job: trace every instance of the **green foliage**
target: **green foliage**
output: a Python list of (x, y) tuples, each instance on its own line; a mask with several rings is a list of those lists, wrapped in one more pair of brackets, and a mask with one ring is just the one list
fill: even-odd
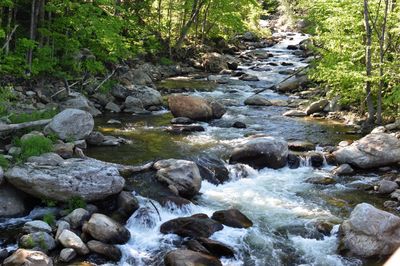
[(51, 140), (45, 137), (41, 136), (33, 136), (29, 138), (24, 140), (21, 140), (17, 143), (20, 144), (21, 150), (20, 160), (24, 160), (23, 161), (32, 156), (39, 156), (39, 155), (53, 151), (53, 144)]
[(56, 219), (53, 213), (46, 213), (43, 217), (43, 221), (47, 223), (47, 224), (51, 226), (55, 225)]
[(7, 169), (9, 167), (9, 163), (7, 159), (5, 158), (3, 154), (0, 154), (0, 167), (4, 168), (2, 169)]
[(12, 88), (12, 87), (7, 86), (5, 87), (0, 87), (0, 117), (3, 116), (7, 115), (7, 107), (12, 101), (16, 100), (16, 96), (13, 91)]
[(34, 111), (30, 113), (14, 113), (9, 116), (9, 120), (13, 123), (22, 123), (26, 122), (35, 121), (43, 119), (50, 119), (54, 117), (58, 112), (58, 110), (56, 109), (49, 109), (51, 110)]
[(74, 210), (78, 208), (86, 208), (87, 205), (84, 199), (78, 196), (76, 197), (72, 197), (68, 202), (68, 212), (72, 212)]
[(161, 57), (160, 60), (160, 64), (166, 66), (173, 65), (174, 63), (174, 61), (169, 58), (165, 57)]
[(25, 242), (26, 248), (34, 248), (35, 246), (35, 242), (31, 236), (30, 236), (26, 238)]
[(50, 199), (42, 199), (42, 203), (46, 205), (48, 207), (56, 207), (57, 205), (57, 201)]

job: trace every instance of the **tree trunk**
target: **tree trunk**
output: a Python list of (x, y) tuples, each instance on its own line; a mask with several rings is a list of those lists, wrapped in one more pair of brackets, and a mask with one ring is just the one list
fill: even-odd
[(368, 8), (368, 0), (364, 0), (364, 19), (366, 35), (366, 39), (365, 48), (366, 50), (365, 55), (366, 77), (365, 89), (368, 113), (368, 119), (367, 121), (371, 126), (374, 122), (375, 113), (372, 95), (372, 84), (370, 79), (372, 75), (372, 54), (371, 50), (372, 40), (372, 33), (371, 29), (369, 13)]
[[(35, 40), (36, 26), (37, 28), (36, 21), (36, 0), (32, 0), (31, 11), (30, 31), (30, 40), (33, 41)], [(29, 69), (29, 73), (31, 72), (32, 68), (33, 50), (34, 49), (30, 48), (27, 55), (27, 61)]]

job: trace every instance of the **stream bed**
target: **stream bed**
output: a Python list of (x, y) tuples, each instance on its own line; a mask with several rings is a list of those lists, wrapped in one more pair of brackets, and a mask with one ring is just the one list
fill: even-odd
[[(246, 172), (247, 178), (240, 178), (237, 168), (227, 165), (231, 175), (229, 182), (217, 186), (203, 180), (201, 191), (194, 204), (180, 208), (172, 205), (165, 207), (156, 204), (161, 214), (157, 214), (147, 198), (139, 197), (141, 204), (150, 210), (149, 221), (143, 222), (141, 215), (134, 214), (129, 220), (127, 225), (132, 235), (131, 241), (121, 247), (124, 256), (119, 265), (162, 265), (162, 258), (167, 251), (174, 249), (180, 238), (175, 235), (164, 235), (159, 232), (160, 225), (170, 219), (201, 213), (211, 216), (214, 211), (236, 207), (253, 221), (254, 226), (248, 229), (236, 229), (227, 227), (210, 237), (233, 247), (236, 253), (235, 259), (222, 259), (223, 265), (381, 265), (379, 261), (363, 261), (338, 255), (338, 225), (347, 217), (354, 206), (361, 202), (369, 202), (381, 207), (383, 200), (358, 189), (379, 179), (378, 175), (373, 173), (341, 179), (335, 184), (324, 186), (311, 184), (304, 181), (311, 177), (329, 175), (331, 168), (326, 165), (321, 169), (311, 168), (305, 157), (300, 168), (294, 169), (285, 168), (277, 170), (269, 169), (255, 170), (249, 167), (240, 170)], [(170, 126), (171, 114), (164, 110), (150, 116), (109, 115), (98, 120), (98, 129), (104, 133), (131, 139), (131, 144), (113, 148), (105, 147), (92, 148), (88, 152), (89, 156), (106, 161), (127, 164), (140, 164), (159, 159), (195, 159), (201, 157), (215, 157), (227, 161), (230, 151), (247, 136), (257, 134), (265, 134), (291, 140), (306, 140), (321, 146), (335, 145), (342, 140), (356, 139), (361, 137), (353, 134), (353, 129), (332, 121), (304, 118), (292, 118), (281, 115), (290, 108), (281, 106), (255, 107), (244, 105), (244, 100), (259, 90), (272, 86), (290, 75), (281, 71), (292, 72), (307, 65), (304, 60), (293, 51), (287, 49), (288, 45), (296, 45), (307, 37), (297, 33), (285, 33), (281, 42), (272, 47), (260, 49), (256, 52), (273, 54), (270, 58), (253, 62), (253, 66), (268, 67), (269, 71), (253, 71), (250, 65), (240, 67), (241, 71), (257, 76), (260, 80), (256, 82), (245, 82), (229, 76), (229, 82), (217, 85), (206, 80), (194, 80), (192, 88), (190, 79), (178, 79), (167, 81), (170, 85), (178, 87), (182, 86), (193, 89), (189, 94), (217, 99), (227, 106), (227, 112), (221, 119), (206, 123), (198, 123), (205, 128), (204, 132), (177, 135), (164, 131)], [(335, 223), (330, 236), (325, 236), (317, 233), (314, 225), (319, 222)], [(261, 95), (272, 101), (288, 101), (289, 97), (267, 89)], [(242, 129), (232, 128), (232, 124), (237, 121), (245, 123), (248, 128)], [(122, 125), (109, 125), (105, 123), (110, 119), (118, 119)]]

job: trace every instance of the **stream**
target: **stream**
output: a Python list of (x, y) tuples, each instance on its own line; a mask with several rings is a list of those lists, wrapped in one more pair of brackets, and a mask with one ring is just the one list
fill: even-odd
[[(382, 200), (374, 198), (366, 193), (357, 189), (378, 179), (379, 175), (371, 174), (340, 180), (337, 184), (325, 186), (312, 185), (304, 181), (311, 177), (329, 175), (330, 167), (326, 166), (321, 169), (312, 169), (305, 158), (300, 168), (296, 169), (283, 168), (279, 170), (265, 169), (258, 171), (248, 167), (244, 170), (248, 178), (239, 178), (236, 167), (228, 166), (230, 173), (230, 182), (217, 186), (203, 180), (200, 196), (195, 199), (197, 204), (179, 208), (173, 205), (165, 207), (157, 206), (160, 211), (160, 220), (157, 213), (153, 211), (150, 216), (151, 222), (143, 222), (141, 215), (133, 215), (129, 220), (127, 225), (132, 234), (131, 240), (125, 245), (121, 246), (123, 258), (119, 265), (162, 265), (163, 254), (174, 248), (180, 239), (175, 235), (164, 235), (159, 232), (159, 228), (162, 223), (174, 218), (201, 213), (211, 216), (214, 211), (229, 208), (238, 208), (254, 222), (254, 226), (249, 229), (237, 229), (226, 227), (221, 231), (214, 234), (211, 238), (232, 246), (236, 252), (235, 259), (222, 259), (223, 265), (378, 265), (373, 261), (363, 261), (353, 258), (346, 258), (337, 254), (338, 240), (336, 233), (340, 222), (347, 217), (352, 208), (359, 202), (372, 202), (380, 205)], [(288, 45), (296, 45), (306, 37), (297, 33), (285, 33), (282, 41), (274, 46), (257, 50), (262, 53), (272, 53), (273, 57), (252, 63), (260, 68), (269, 67), (270, 71), (252, 71), (249, 65), (239, 67), (242, 71), (256, 76), (261, 80), (257, 82), (246, 82), (230, 77), (227, 84), (220, 85), (204, 80), (173, 79), (165, 83), (171, 87), (190, 87), (193, 83), (193, 90), (190, 94), (217, 99), (227, 106), (227, 113), (219, 120), (200, 124), (206, 131), (182, 135), (176, 135), (163, 131), (170, 126), (171, 113), (163, 111), (151, 116), (110, 115), (97, 121), (101, 132), (131, 139), (133, 144), (112, 148), (99, 147), (90, 150), (88, 155), (102, 160), (128, 164), (144, 163), (156, 159), (178, 158), (190, 159), (204, 157), (223, 158), (226, 162), (230, 151), (247, 136), (254, 134), (265, 134), (282, 137), (288, 140), (306, 140), (322, 146), (335, 145), (342, 140), (360, 138), (348, 133), (353, 129), (331, 121), (300, 118), (289, 118), (281, 115), (290, 108), (277, 106), (259, 107), (244, 106), (243, 101), (261, 88), (265, 88), (286, 78), (289, 74), (281, 71), (291, 72), (307, 65), (303, 59), (287, 49)], [(321, 236), (315, 229), (315, 223), (321, 221), (335, 223), (331, 236)], [(267, 89), (261, 95), (272, 101), (288, 101), (289, 97)], [(110, 126), (105, 122), (113, 117), (123, 123), (119, 126)], [(237, 129), (230, 126), (237, 121), (247, 124), (247, 129)], [(139, 197), (142, 205), (154, 210), (146, 198)]]
[[(137, 212), (126, 222), (132, 236), (127, 244), (120, 246), (124, 256), (118, 265), (163, 265), (162, 261), (166, 252), (175, 248), (181, 240), (177, 235), (164, 235), (159, 232), (161, 224), (171, 219), (201, 213), (211, 216), (214, 211), (236, 207), (253, 221), (254, 226), (248, 229), (240, 229), (227, 227), (211, 236), (211, 239), (220, 241), (232, 247), (235, 251), (235, 258), (221, 260), (223, 264), (229, 266), (244, 265), (248, 266), (281, 265), (380, 265), (378, 261), (364, 261), (354, 258), (340, 256), (337, 251), (338, 243), (337, 231), (341, 222), (346, 219), (354, 206), (361, 202), (369, 202), (382, 207), (383, 200), (359, 189), (379, 179), (379, 174), (371, 173), (339, 179), (336, 184), (322, 186), (304, 182), (310, 177), (329, 176), (332, 168), (326, 165), (320, 169), (315, 169), (310, 166), (308, 160), (304, 158), (299, 169), (282, 168), (278, 170), (268, 169), (256, 170), (249, 167), (238, 168), (227, 164), (230, 177), (229, 181), (221, 185), (215, 185), (203, 180), (200, 195), (195, 198), (195, 203), (180, 208), (172, 204), (163, 207), (154, 201), (159, 213), (155, 211), (148, 198), (137, 195), (141, 207), (148, 210), (146, 217)], [(227, 113), (219, 120), (198, 124), (204, 127), (206, 131), (178, 135), (164, 131), (170, 126), (171, 114), (165, 110), (148, 115), (108, 114), (96, 120), (97, 130), (106, 134), (123, 137), (132, 141), (132, 143), (115, 147), (94, 147), (87, 150), (87, 155), (103, 161), (135, 165), (159, 159), (179, 159), (218, 158), (227, 162), (230, 151), (248, 136), (256, 134), (265, 134), (291, 140), (305, 140), (317, 144), (317, 152), (321, 147), (335, 145), (344, 140), (360, 138), (352, 133), (354, 129), (335, 122), (322, 119), (296, 118), (281, 116), (291, 108), (284, 106), (274, 106), (258, 107), (244, 105), (244, 100), (259, 90), (275, 84), (289, 76), (289, 73), (307, 65), (306, 60), (297, 55), (295, 51), (287, 49), (288, 45), (296, 45), (307, 37), (298, 33), (282, 33), (282, 41), (272, 47), (260, 49), (256, 52), (274, 54), (270, 58), (256, 61), (249, 65), (240, 66), (240, 70), (258, 77), (261, 81), (247, 82), (228, 76), (229, 80), (226, 84), (218, 84), (205, 79), (195, 80), (184, 78), (165, 81), (164, 86), (193, 88), (191, 95), (215, 98), (227, 106)], [(286, 102), (294, 99), (271, 90), (267, 90), (260, 94), (273, 102)], [(315, 223), (326, 222), (335, 224), (329, 236), (324, 236), (316, 230)], [(236, 121), (245, 123), (248, 128), (242, 129), (230, 127)], [(106, 124), (109, 119), (118, 119), (122, 124), (112, 125)], [(255, 71), (250, 68), (255, 65), (270, 71)], [(127, 182), (136, 182), (133, 175)], [(247, 178), (241, 178), (244, 172)]]

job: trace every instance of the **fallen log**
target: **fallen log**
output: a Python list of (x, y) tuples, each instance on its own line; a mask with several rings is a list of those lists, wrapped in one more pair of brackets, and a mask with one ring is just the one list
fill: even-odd
[(32, 127), (41, 126), (45, 126), (50, 123), (52, 119), (46, 119), (42, 120), (38, 120), (36, 121), (27, 122), (16, 124), (0, 124), (0, 133), (3, 132), (14, 131)]

